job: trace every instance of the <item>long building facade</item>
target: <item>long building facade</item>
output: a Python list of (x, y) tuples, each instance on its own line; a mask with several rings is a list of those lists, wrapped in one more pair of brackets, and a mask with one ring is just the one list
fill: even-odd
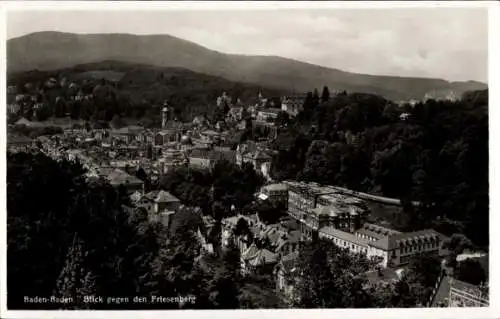
[(321, 238), (328, 240), (341, 247), (348, 249), (352, 252), (366, 254), (368, 258), (373, 258), (378, 261), (381, 266), (388, 267), (397, 267), (407, 264), (414, 255), (425, 252), (443, 256), (447, 255), (447, 250), (442, 246), (446, 237), (431, 229), (426, 229), (408, 233), (404, 233), (374, 224), (366, 223), (370, 212), (362, 200), (351, 196), (347, 196), (341, 193), (338, 188), (329, 186), (321, 186), (315, 183), (306, 183), (291, 181), (285, 181), (288, 188), (288, 214), (299, 222), (302, 241), (314, 240)]

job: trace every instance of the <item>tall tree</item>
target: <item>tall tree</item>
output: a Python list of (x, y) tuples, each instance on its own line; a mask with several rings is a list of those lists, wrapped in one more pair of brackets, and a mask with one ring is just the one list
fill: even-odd
[(314, 108), (315, 108), (319, 105), (320, 101), (320, 98), (318, 90), (315, 88), (312, 95), (313, 107)]
[(314, 243), (309, 243), (302, 246), (300, 251), (297, 269), (297, 273), (301, 274), (298, 284), (295, 290), (296, 298), (296, 306), (311, 308), (340, 308), (344, 307), (348, 308), (369, 307), (372, 303), (372, 299), (369, 295), (363, 288), (363, 281), (360, 271), (366, 271), (367, 269), (359, 266), (357, 259), (352, 259), (347, 251), (342, 249), (327, 241), (321, 240)]
[(330, 94), (329, 90), (327, 86), (324, 86), (321, 97), (321, 101), (322, 103), (327, 102), (330, 100)]

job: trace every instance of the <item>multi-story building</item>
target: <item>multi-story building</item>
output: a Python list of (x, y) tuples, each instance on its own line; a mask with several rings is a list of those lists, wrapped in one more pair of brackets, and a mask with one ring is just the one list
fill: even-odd
[(176, 167), (185, 166), (189, 166), (189, 159), (187, 156), (185, 151), (178, 149), (169, 147), (162, 150), (162, 157), (158, 161), (162, 171), (165, 173), (170, 170)]
[[(343, 248), (347, 248), (354, 253), (365, 253), (369, 259), (373, 257), (379, 260), (380, 265), (387, 267), (398, 267), (408, 263), (411, 257), (421, 253), (434, 253), (439, 256), (444, 256), (448, 253), (443, 246), (444, 236), (431, 229), (422, 230), (408, 233), (403, 233), (392, 231), (384, 233), (385, 228), (375, 225), (369, 224), (365, 224), (360, 231), (355, 233), (344, 231), (331, 226), (319, 229), (319, 237), (324, 238)], [(365, 228), (373, 229), (368, 235)]]
[(241, 166), (245, 163), (251, 163), (255, 170), (265, 176), (269, 173), (272, 160), (272, 156), (269, 151), (263, 148), (259, 147), (248, 147), (238, 146), (236, 153), (236, 161), (237, 165)]
[(148, 214), (149, 221), (161, 222), (165, 227), (170, 228), (174, 217), (181, 207), (180, 200), (168, 192), (162, 190), (160, 191), (153, 191), (143, 195), (139, 191), (131, 195), (131, 199), (135, 206), (145, 209)]
[(193, 167), (207, 169), (213, 169), (216, 163), (221, 161), (226, 160), (232, 163), (236, 162), (235, 161), (235, 151), (227, 151), (211, 149), (193, 148), (188, 153), (189, 161), (189, 165)]
[(288, 214), (299, 221), (301, 225), (302, 240), (309, 240), (318, 238), (318, 232), (320, 228), (331, 226), (337, 229), (353, 231), (364, 223), (369, 212), (359, 201), (343, 196), (334, 188), (321, 186), (315, 183), (305, 183), (286, 181), (288, 188)]
[(305, 99), (305, 96), (299, 95), (298, 96), (288, 97), (284, 96), (281, 100), (281, 110), (286, 112), (291, 116), (295, 116), (302, 110)]
[(278, 115), (281, 111), (281, 109), (277, 109), (267, 108), (268, 109), (259, 110), (257, 113), (257, 115), (256, 120), (260, 122), (266, 122), (271, 123), (275, 120), (277, 119)]
[(200, 136), (203, 141), (209, 141), (214, 143), (218, 143), (223, 140), (223, 134), (219, 132), (209, 129), (208, 129), (201, 132), (200, 131)]
[(227, 120), (235, 122), (241, 121), (243, 119), (245, 111), (245, 108), (242, 106), (237, 106), (230, 108), (226, 116)]
[(287, 210), (288, 202), (288, 188), (286, 184), (280, 183), (274, 183), (276, 184), (271, 184), (263, 186), (260, 191), (259, 198), (263, 200), (268, 200), (272, 203)]
[(360, 199), (343, 195), (337, 188), (328, 186), (320, 186), (314, 183), (287, 182), (288, 188), (288, 214), (299, 221), (302, 240), (313, 240), (317, 238), (324, 238), (343, 248), (347, 248), (354, 253), (365, 253), (369, 258), (373, 257), (379, 260), (381, 265), (385, 267), (397, 267), (408, 263), (411, 257), (419, 253), (435, 253), (440, 256), (445, 256), (448, 252), (443, 246), (444, 236), (431, 229), (417, 231), (408, 233), (404, 233), (377, 225), (366, 223), (369, 211)]
[(109, 182), (112, 186), (117, 187), (123, 186), (129, 194), (131, 194), (137, 191), (142, 192), (144, 191), (144, 182), (136, 177), (131, 175), (120, 169), (114, 169), (110, 172), (105, 177)]

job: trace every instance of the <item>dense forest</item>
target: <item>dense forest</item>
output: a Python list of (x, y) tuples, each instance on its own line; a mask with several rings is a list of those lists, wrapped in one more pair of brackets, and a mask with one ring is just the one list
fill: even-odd
[[(429, 100), (413, 105), (398, 105), (379, 96), (357, 93), (348, 94), (344, 92), (331, 97), (326, 86), (321, 94), (316, 90), (307, 94), (303, 112), (294, 120), (288, 120), (282, 127), (273, 147), (280, 152), (272, 162), (272, 175), (276, 180), (293, 179), (343, 186), (351, 189), (402, 199), (403, 209), (393, 224), (405, 231), (433, 227), (444, 234), (463, 233), (477, 245), (487, 248), (489, 223), (488, 145), (488, 91), (467, 92), (459, 101), (441, 101)], [(420, 201), (420, 207), (412, 207), (409, 201)]]

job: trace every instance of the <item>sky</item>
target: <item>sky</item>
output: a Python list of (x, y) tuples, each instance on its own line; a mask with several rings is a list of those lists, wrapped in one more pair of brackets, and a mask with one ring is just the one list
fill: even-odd
[(452, 81), (473, 80), (487, 82), (488, 74), (488, 13), (486, 8), (425, 8), (345, 9), (336, 8), (320, 10), (298, 9), (256, 11), (52, 11), (10, 11), (7, 15), (7, 37), (12, 38), (39, 31), (55, 31), (84, 33), (168, 34), (191, 41), (220, 52), (253, 55), (275, 55), (352, 72), (379, 75), (391, 75), (440, 78)]

